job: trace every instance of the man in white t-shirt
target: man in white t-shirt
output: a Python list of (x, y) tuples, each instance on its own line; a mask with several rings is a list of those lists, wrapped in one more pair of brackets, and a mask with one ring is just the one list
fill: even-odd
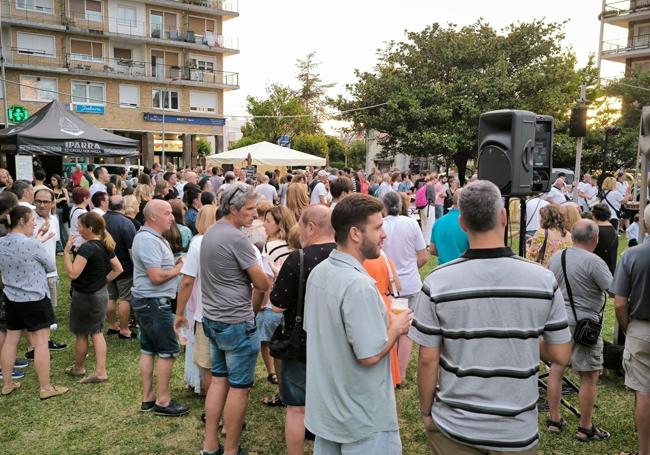
[(558, 178), (553, 185), (550, 190), (546, 195), (546, 200), (550, 203), (560, 205), (567, 201), (566, 200), (564, 189), (566, 184), (562, 178)]
[(106, 168), (102, 167), (95, 168), (93, 173), (95, 177), (95, 180), (89, 188), (91, 198), (97, 192), (101, 191), (105, 193), (108, 191), (106, 185), (110, 180), (110, 176)]
[(578, 183), (577, 187), (578, 193), (578, 204), (583, 211), (590, 211), (590, 204), (595, 201), (595, 199), (598, 193), (597, 180), (589, 174), (585, 174), (582, 182)]
[[(54, 203), (54, 195), (50, 190), (44, 187), (41, 187), (34, 192), (34, 200), (36, 216), (36, 225), (35, 232), (37, 232), (42, 228), (44, 224), (49, 223), (49, 228), (45, 238), (49, 239), (42, 243), (43, 247), (52, 261), (56, 263), (56, 244), (60, 239), (59, 223), (57, 217), (51, 215), (51, 210)], [(48, 285), (50, 292), (50, 297), (53, 307), (57, 307), (57, 290), (58, 272), (55, 270), (47, 274)]]
[(526, 234), (532, 237), (540, 227), (540, 213), (541, 209), (549, 205), (547, 201), (538, 196), (528, 200), (526, 203), (526, 213), (527, 221), (525, 229)]
[(320, 204), (328, 206), (329, 204), (329, 194), (328, 187), (329, 185), (328, 174), (325, 170), (320, 170), (317, 174), (317, 178), (319, 181), (314, 187), (311, 193), (310, 201), (310, 205), (315, 205)]
[(626, 178), (625, 174), (623, 172), (619, 172), (617, 176), (616, 190), (622, 195), (626, 195), (628, 193), (629, 189), (629, 185)]
[(261, 175), (259, 179), (260, 184), (255, 187), (256, 191), (265, 199), (272, 204), (276, 204), (279, 200), (276, 188), (269, 184), (270, 179), (269, 179), (268, 175)]

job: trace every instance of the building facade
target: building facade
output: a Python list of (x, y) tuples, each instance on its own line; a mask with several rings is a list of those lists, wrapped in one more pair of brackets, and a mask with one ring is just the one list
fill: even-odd
[(222, 150), (225, 120), (223, 105), (223, 91), (239, 89), (239, 74), (224, 70), (224, 57), (238, 53), (238, 40), (223, 35), (223, 22), (239, 16), (237, 0), (0, 0), (1, 29), (6, 76), (7, 106), (19, 104), (34, 113), (53, 99), (60, 101), (89, 123), (118, 134), (140, 140), (142, 147), (142, 163), (149, 166), (156, 162), (173, 162), (178, 165), (194, 165), (197, 161), (197, 140), (202, 137), (212, 144), (212, 152)]
[[(601, 24), (601, 36), (600, 59), (608, 61), (625, 64), (625, 73), (628, 74), (632, 71), (650, 71), (650, 0), (604, 0), (603, 9), (600, 16)], [(616, 32), (616, 35), (628, 35), (619, 39), (610, 39), (606, 36), (614, 34), (607, 31)]]

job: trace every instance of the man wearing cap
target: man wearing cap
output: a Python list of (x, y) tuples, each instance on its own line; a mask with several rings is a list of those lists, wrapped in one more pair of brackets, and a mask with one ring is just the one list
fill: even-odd
[(320, 204), (324, 205), (329, 206), (329, 193), (328, 189), (329, 185), (328, 174), (325, 170), (320, 170), (317, 174), (318, 183), (313, 187), (310, 198), (310, 205), (315, 205)]
[(547, 201), (552, 204), (560, 205), (566, 202), (567, 200), (564, 193), (564, 189), (566, 184), (562, 178), (557, 178), (546, 197)]

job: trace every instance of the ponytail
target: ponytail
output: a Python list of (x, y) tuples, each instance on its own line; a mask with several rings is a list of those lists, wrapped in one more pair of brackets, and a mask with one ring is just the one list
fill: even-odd
[(100, 237), (100, 241), (109, 253), (114, 253), (116, 244), (114, 240), (106, 228), (106, 223), (102, 216), (94, 212), (88, 212), (83, 214), (79, 217), (79, 221), (87, 228)]
[(100, 237), (100, 240), (103, 245), (109, 253), (114, 253), (116, 244), (110, 233), (105, 229), (104, 229)]

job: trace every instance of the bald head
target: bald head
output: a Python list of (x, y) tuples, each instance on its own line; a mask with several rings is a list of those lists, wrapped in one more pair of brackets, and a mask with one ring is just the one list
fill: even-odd
[(169, 229), (174, 219), (171, 206), (167, 201), (155, 199), (151, 199), (146, 205), (143, 211), (146, 225), (147, 226), (161, 234)]
[(115, 195), (109, 198), (109, 211), (123, 212), (125, 208), (125, 204), (123, 196)]
[(586, 219), (581, 219), (575, 223), (571, 231), (572, 239), (574, 246), (590, 251), (594, 250), (598, 242), (599, 227), (594, 221)]
[(329, 241), (334, 242), (334, 231), (331, 224), (331, 210), (323, 205), (319, 204), (305, 208), (301, 214), (300, 223), (300, 240), (303, 248), (318, 243), (325, 243)]

